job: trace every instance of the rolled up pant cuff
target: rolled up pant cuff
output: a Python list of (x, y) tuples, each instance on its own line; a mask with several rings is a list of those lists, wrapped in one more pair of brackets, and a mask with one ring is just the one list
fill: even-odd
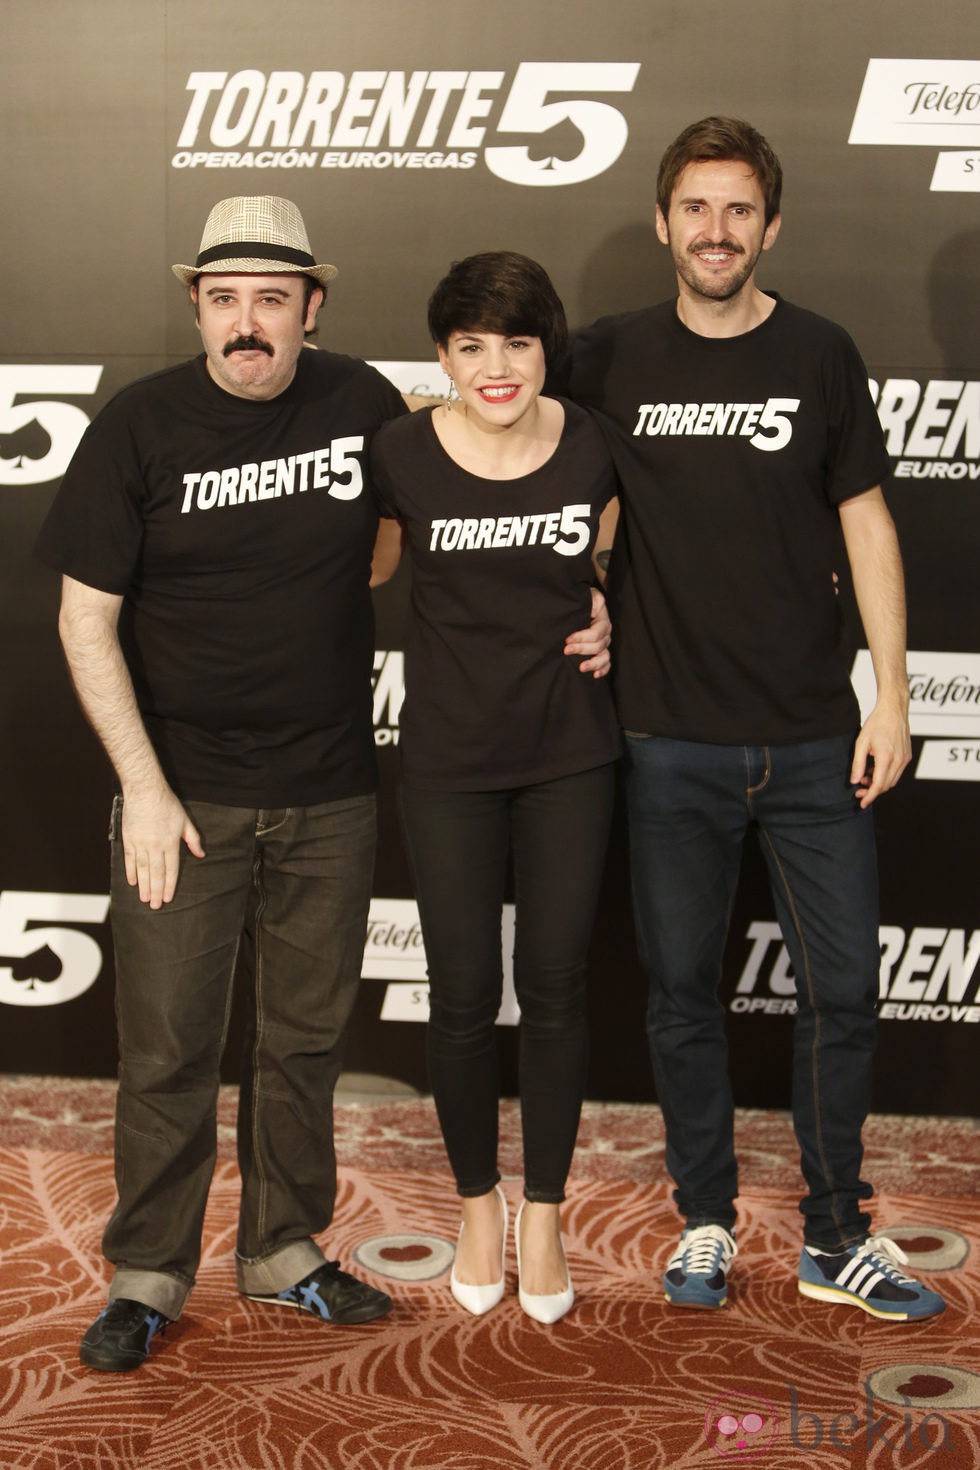
[(176, 1321), (180, 1316), (191, 1288), (190, 1284), (166, 1273), (130, 1268), (122, 1268), (115, 1271), (109, 1290), (109, 1302), (123, 1298), (137, 1301), (161, 1314), (171, 1321)]
[(325, 1257), (313, 1240), (307, 1238), (290, 1242), (270, 1255), (253, 1259), (236, 1256), (236, 1272), (239, 1293), (267, 1295), (287, 1290), (323, 1263)]

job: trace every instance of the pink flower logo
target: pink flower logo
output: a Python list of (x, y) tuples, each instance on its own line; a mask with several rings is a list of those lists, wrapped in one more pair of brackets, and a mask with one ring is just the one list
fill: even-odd
[(771, 1446), (778, 1431), (778, 1419), (775, 1408), (768, 1400), (757, 1394), (748, 1395), (735, 1391), (730, 1391), (711, 1404), (705, 1414), (704, 1427), (705, 1437), (716, 1453), (733, 1461), (751, 1456)]

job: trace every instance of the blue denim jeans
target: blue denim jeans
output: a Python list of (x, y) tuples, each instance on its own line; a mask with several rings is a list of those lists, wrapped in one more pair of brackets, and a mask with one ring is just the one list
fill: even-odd
[(180, 1313), (199, 1264), (203, 1216), (216, 1155), (216, 1102), (236, 961), (240, 945), (247, 960), (249, 1013), (238, 1115), (238, 1146), (242, 1191), (237, 1245), (238, 1283), (242, 1291), (283, 1290), (304, 1276), (324, 1258), (311, 1237), (330, 1223), (336, 1187), (331, 1101), (341, 1065), (343, 1038), (359, 980), (372, 882), (376, 826), (373, 794), (306, 808), (251, 810), (190, 801), (184, 805), (202, 837), (205, 859), (184, 852), (173, 902), (152, 912), (126, 882), (120, 830), (122, 801), (117, 796), (112, 817), (112, 923), (116, 960), (116, 1002), (120, 1055), (115, 1151), (118, 1200), (102, 1245), (115, 1270), (110, 1297), (134, 1297), (173, 1319)]
[(796, 980), (792, 1107), (807, 1195), (801, 1202), (806, 1243), (828, 1249), (865, 1238), (870, 1220), (859, 1204), (873, 1192), (861, 1178), (861, 1130), (868, 1110), (876, 1025), (879, 960), (877, 869), (872, 814), (860, 808), (848, 780), (853, 741), (847, 736), (773, 747), (726, 746), (630, 735), (626, 759), (633, 898), (640, 955), (650, 982), (648, 1029), (655, 1079), (667, 1130), (667, 1166), (677, 1186), (674, 1198), (689, 1225), (716, 1223), (732, 1229), (738, 1188), (724, 1011), (717, 992), (745, 835), (751, 825), (757, 829), (778, 917)]

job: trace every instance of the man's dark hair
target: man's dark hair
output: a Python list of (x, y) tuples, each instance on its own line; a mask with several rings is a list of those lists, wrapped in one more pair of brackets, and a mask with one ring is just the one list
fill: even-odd
[(567, 349), (568, 333), (564, 308), (546, 271), (536, 261), (513, 251), (495, 251), (476, 254), (455, 262), (434, 290), (428, 304), (428, 325), (433, 341), (445, 349), (453, 332), (478, 332), (537, 337), (541, 340), (546, 366), (551, 374), (560, 368)]
[(754, 172), (762, 189), (765, 201), (765, 225), (769, 225), (780, 209), (782, 172), (778, 158), (765, 138), (748, 123), (740, 119), (712, 116), (690, 125), (677, 137), (664, 154), (658, 171), (656, 201), (665, 219), (669, 212), (671, 199), (681, 173), (691, 163), (709, 161), (738, 161), (746, 163)]
[[(311, 276), (306, 275), (304, 285), (303, 318), (305, 322), (314, 289), (318, 289), (322, 292), (321, 309), (326, 304), (327, 287)], [(317, 335), (318, 331), (319, 317), (316, 318), (312, 329), (304, 332), (305, 339), (309, 341)]]

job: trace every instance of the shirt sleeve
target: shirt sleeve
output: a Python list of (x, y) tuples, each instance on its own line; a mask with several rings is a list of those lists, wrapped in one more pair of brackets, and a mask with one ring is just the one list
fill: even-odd
[(369, 370), (376, 380), (376, 384), (379, 394), (379, 418), (386, 421), (401, 417), (411, 412), (400, 391), (395, 387), (393, 383), (378, 370), (366, 364)]
[(109, 404), (93, 421), (80, 442), (41, 529), (35, 547), (35, 556), (48, 566), (98, 590), (123, 596), (131, 587), (139, 565), (144, 530), (143, 505), (145, 490), (138, 452), (114, 402)]
[(572, 339), (565, 363), (564, 379), (561, 385), (556, 383), (553, 390), (587, 408), (601, 408), (603, 404), (603, 391), (614, 343), (613, 318), (604, 317), (577, 333)]
[(394, 436), (389, 426), (383, 426), (372, 440), (370, 448), (370, 476), (376, 505), (379, 516), (391, 519), (398, 518), (397, 489), (391, 471), (397, 455), (393, 443)]
[(891, 463), (870, 390), (867, 370), (853, 341), (843, 329), (838, 329), (838, 338), (828, 364), (825, 383), (828, 428), (826, 492), (829, 502), (837, 504), (882, 483), (891, 474)]

